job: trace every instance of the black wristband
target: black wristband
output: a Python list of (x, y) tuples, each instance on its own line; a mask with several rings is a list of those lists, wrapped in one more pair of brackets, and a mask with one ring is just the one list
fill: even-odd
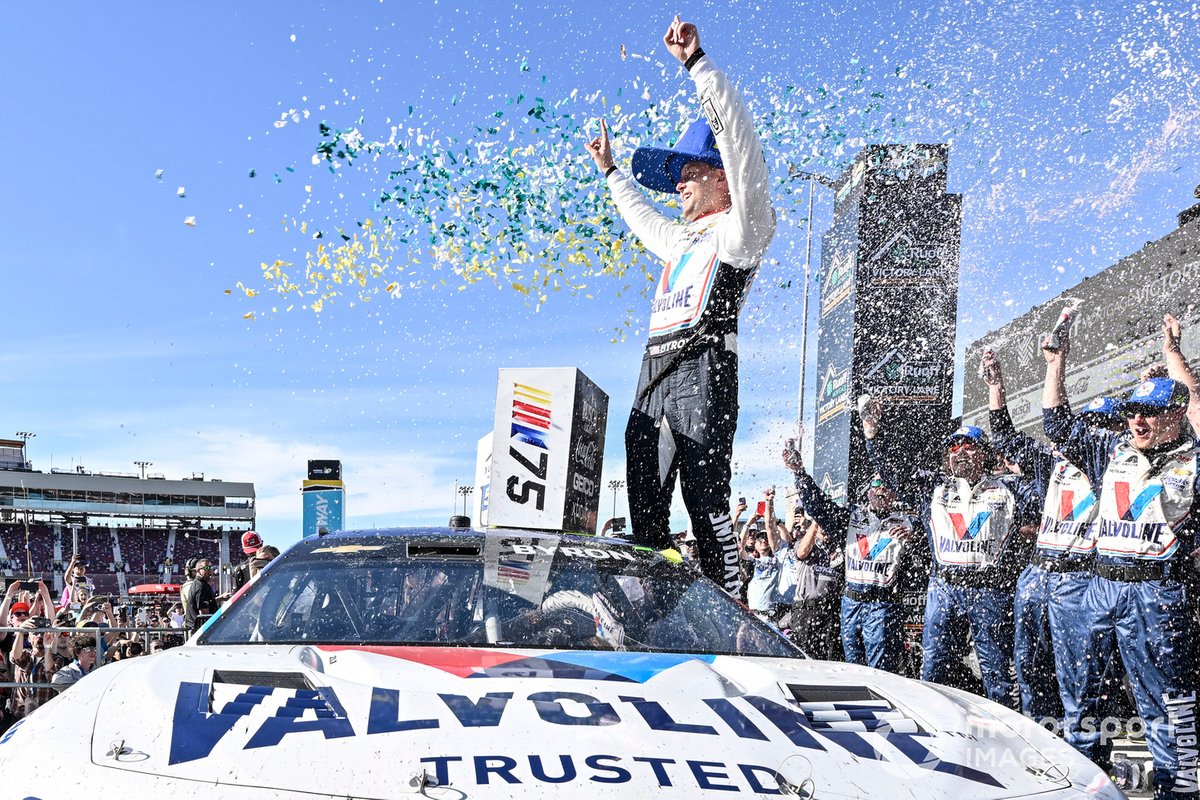
[(689, 73), (692, 68), (701, 58), (705, 56), (703, 49), (698, 48), (684, 63), (685, 68)]
[(606, 178), (618, 169), (614, 164), (613, 166), (611, 166), (605, 171), (604, 176)]

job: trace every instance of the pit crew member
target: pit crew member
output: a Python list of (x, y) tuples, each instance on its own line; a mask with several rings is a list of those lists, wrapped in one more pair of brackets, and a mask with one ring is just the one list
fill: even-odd
[(841, 603), (841, 637), (845, 660), (850, 663), (862, 664), (899, 674), (902, 667), (904, 613), (898, 579), (911, 552), (910, 545), (918, 521), (900, 506), (896, 494), (885, 485), (881, 475), (873, 475), (865, 491), (863, 501), (851, 508), (842, 508), (822, 491), (805, 468), (799, 451), (788, 447), (783, 452), (784, 463), (794, 474), (801, 504), (834, 541), (844, 541), (845, 588)]
[[(1099, 510), (1089, 477), (1054, 448), (1015, 429), (1008, 410), (1005, 387), (1000, 361), (991, 351), (985, 351), (980, 368), (989, 391), (990, 423), (995, 447), (1020, 467), (1022, 474), (1032, 477), (1043, 507), (1032, 562), (1023, 570), (1017, 582), (1014, 603), (1015, 634), (1014, 651), (1022, 713), (1034, 719), (1061, 719), (1065, 713), (1076, 714), (1080, 693), (1078, 665), (1084, 656), (1085, 644), (1077, 633), (1080, 600), (1091, 579), (1095, 550), (1094, 522)], [(1116, 413), (1118, 402), (1112, 398), (1096, 398), (1080, 414), (1081, 423), (1111, 430), (1125, 423)], [(1060, 394), (1065, 397), (1065, 376), (1062, 359), (1047, 359), (1046, 385), (1058, 385)], [(1064, 333), (1060, 348), (1069, 347)]]
[(922, 680), (946, 683), (960, 643), (956, 634), (965, 618), (974, 641), (986, 694), (992, 700), (1014, 709), (1019, 707), (1013, 669), (1013, 600), (1016, 580), (1030, 553), (1019, 532), (1024, 523), (1036, 521), (1037, 499), (1030, 478), (994, 472), (998, 460), (985, 431), (975, 426), (962, 426), (942, 440), (944, 456), (939, 470), (925, 469), (896, 453), (878, 433), (884, 410), (879, 400), (864, 397), (859, 409), (868, 453), (885, 482), (903, 501), (913, 507), (927, 530), (934, 561), (927, 591), (922, 647), (923, 653)]
[[(1197, 797), (1196, 693), (1189, 633), (1187, 574), (1200, 523), (1200, 449), (1187, 420), (1200, 401), (1187, 387), (1196, 381), (1179, 348), (1180, 325), (1169, 315), (1164, 324), (1163, 348), (1171, 378), (1156, 377), (1138, 383), (1122, 406), (1128, 429), (1120, 435), (1075, 425), (1059, 386), (1047, 384), (1044, 423), (1046, 433), (1100, 488), (1094, 576), (1083, 595), (1075, 634), (1087, 647), (1079, 665), (1082, 691), (1077, 710), (1065, 718), (1065, 739), (1101, 766), (1108, 766), (1111, 745), (1099, 724), (1103, 670), (1118, 650), (1127, 671), (1139, 715), (1146, 723), (1146, 741), (1154, 761), (1156, 798)], [(1065, 360), (1065, 350), (1047, 357)]]

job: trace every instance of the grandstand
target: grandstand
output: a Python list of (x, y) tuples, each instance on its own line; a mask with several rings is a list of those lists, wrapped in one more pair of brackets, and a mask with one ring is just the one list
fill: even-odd
[(222, 564), (221, 587), (228, 587), (232, 541), (240, 544), (240, 534), (255, 527), (255, 494), (253, 484), (194, 477), (168, 481), (164, 476), (90, 472), (80, 467), (72, 471), (52, 470), (48, 473), (32, 470), (21, 441), (0, 440), (4, 457), (0, 459), (0, 570), (7, 579), (26, 577), (45, 580), (56, 594), (62, 590), (64, 573), (74, 553), (81, 553), (99, 593), (125, 595), (129, 587), (140, 583), (181, 582), (184, 563), (193, 556), (204, 556)]

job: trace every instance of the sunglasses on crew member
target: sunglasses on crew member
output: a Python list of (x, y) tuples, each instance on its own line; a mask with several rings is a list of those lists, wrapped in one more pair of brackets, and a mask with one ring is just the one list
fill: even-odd
[(885, 486), (884, 481), (878, 478), (873, 478), (869, 484), (869, 488), (884, 488)]
[(1155, 417), (1180, 409), (1176, 407), (1164, 407), (1129, 404), (1124, 404), (1121, 408), (1120, 412), (1122, 417), (1126, 419), (1131, 419), (1139, 415), (1145, 418)]
[(978, 448), (978, 444), (974, 441), (969, 439), (960, 439), (947, 446), (947, 451), (951, 453), (956, 453), (965, 450)]

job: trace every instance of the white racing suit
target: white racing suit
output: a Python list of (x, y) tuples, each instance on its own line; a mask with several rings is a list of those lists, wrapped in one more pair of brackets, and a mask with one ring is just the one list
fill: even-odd
[(633, 541), (657, 549), (670, 548), (670, 504), (677, 475), (697, 542), (701, 572), (733, 593), (739, 588), (739, 552), (729, 513), (730, 462), (738, 412), (737, 369), (737, 321), (741, 305), (776, 229), (776, 218), (770, 202), (766, 161), (751, 115), (733, 85), (706, 55), (691, 66), (690, 74), (697, 86), (700, 104), (715, 135), (724, 166), (733, 207), (685, 224), (669, 218), (647, 199), (630, 178), (614, 170), (607, 179), (620, 214), (645, 247), (665, 262), (651, 308), (649, 340), (626, 433), (627, 479)]

